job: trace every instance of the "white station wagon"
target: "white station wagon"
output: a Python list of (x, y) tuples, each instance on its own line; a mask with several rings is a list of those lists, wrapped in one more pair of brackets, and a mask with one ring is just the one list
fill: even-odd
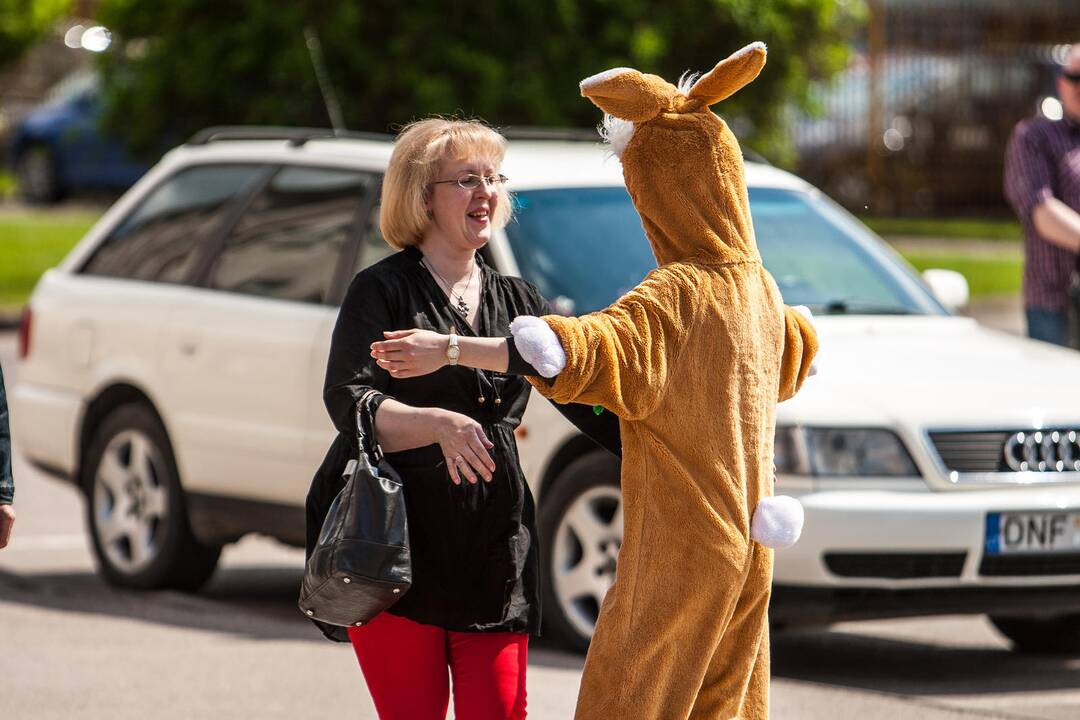
[[(208, 130), (172, 152), (108, 211), (58, 268), (46, 272), (33, 294), (21, 330), (19, 383), (12, 392), (18, 444), (31, 462), (82, 487), (100, 572), (108, 581), (125, 586), (199, 588), (214, 570), (222, 545), (253, 531), (302, 545), (304, 493), (333, 435), (320, 395), (336, 308), (353, 274), (391, 252), (378, 234), (378, 188), (392, 148), (385, 138), (321, 138), (308, 130)], [(966, 282), (942, 270), (920, 277), (867, 229), (802, 180), (766, 165), (749, 161), (746, 171), (758, 245), (787, 302), (812, 307), (821, 339), (820, 373), (779, 410), (777, 440), (778, 492), (799, 496), (807, 512), (802, 541), (777, 555), (772, 621), (783, 624), (940, 613), (986, 613), (1017, 647), (1029, 650), (1080, 650), (1080, 390), (1080, 354), (986, 329), (947, 310), (966, 301)], [(516, 195), (517, 219), (484, 250), (498, 271), (527, 277), (564, 313), (583, 314), (603, 307), (638, 282), (655, 263), (614, 159), (596, 142), (512, 139), (503, 169)], [(518, 433), (521, 460), (539, 504), (547, 630), (578, 648), (588, 642), (602, 597), (613, 579), (621, 536), (618, 461), (585, 439), (544, 401), (534, 400)]]

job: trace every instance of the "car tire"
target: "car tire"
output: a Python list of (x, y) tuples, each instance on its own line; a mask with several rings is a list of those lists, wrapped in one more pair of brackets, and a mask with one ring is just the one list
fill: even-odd
[(32, 144), (21, 153), (16, 163), (15, 171), (21, 196), (26, 202), (36, 204), (47, 204), (56, 202), (61, 199), (62, 195), (56, 161), (50, 148), (43, 144)]
[(570, 463), (554, 480), (550, 494), (543, 497), (538, 519), (543, 567), (544, 630), (563, 646), (582, 652), (587, 649), (603, 597), (614, 580), (617, 554), (622, 541), (622, 505), (619, 479), (620, 467), (618, 460), (603, 452), (591, 452)]
[(205, 546), (197, 541), (191, 530), (174, 457), (165, 429), (155, 412), (145, 404), (127, 404), (119, 407), (107, 415), (96, 430), (87, 451), (83, 475), (89, 531), (100, 574), (111, 584), (122, 587), (146, 589), (170, 588), (192, 592), (201, 588), (214, 572), (221, 552), (221, 546)]
[(1080, 654), (1080, 614), (1071, 614), (1045, 618), (988, 616), (996, 629), (1013, 642), (1014, 649), (1022, 652), (1044, 654)]

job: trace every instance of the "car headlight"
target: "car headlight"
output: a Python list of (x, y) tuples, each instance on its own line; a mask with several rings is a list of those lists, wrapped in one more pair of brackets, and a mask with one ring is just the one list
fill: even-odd
[(899, 437), (892, 431), (877, 429), (792, 427), (781, 427), (776, 430), (774, 453), (778, 473), (815, 476), (850, 477), (860, 476), (877, 477), (918, 477), (919, 473)]

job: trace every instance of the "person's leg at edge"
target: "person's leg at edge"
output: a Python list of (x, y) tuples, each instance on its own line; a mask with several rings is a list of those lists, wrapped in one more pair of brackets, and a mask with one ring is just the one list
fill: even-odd
[(443, 628), (419, 623), (384, 612), (364, 626), (348, 628), (348, 633), (380, 720), (446, 720), (450, 692), (447, 657), (447, 633)]
[(1030, 307), (1025, 309), (1028, 336), (1033, 339), (1039, 340), (1059, 345), (1066, 345), (1066, 318), (1064, 312), (1040, 308)]
[(528, 635), (524, 633), (471, 633), (450, 631), (449, 636), (449, 659), (453, 684), (454, 707), (455, 717), (470, 720), (520, 720), (526, 717), (526, 682), (528, 643)]

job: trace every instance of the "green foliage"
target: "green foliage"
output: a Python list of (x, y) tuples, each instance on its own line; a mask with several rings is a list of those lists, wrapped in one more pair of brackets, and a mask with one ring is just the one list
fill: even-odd
[(737, 128), (749, 143), (774, 161), (789, 162), (792, 150), (783, 130), (783, 108), (787, 102), (806, 103), (806, 78), (828, 76), (841, 68), (847, 57), (847, 40), (861, 15), (861, 0), (672, 0), (659, 5), (641, 0), (478, 0), (468, 3), (445, 3), (438, 0), (367, 0), (362, 3), (327, 3), (308, 0), (274, 3), (263, 0), (172, 0), (165, 2), (102, 0), (98, 19), (128, 44), (102, 57), (111, 128), (124, 131), (138, 148), (149, 151), (182, 139), (200, 127), (217, 124), (329, 125), (304, 41), (303, 28), (313, 26), (320, 38), (349, 129), (389, 132), (412, 119), (438, 113), (481, 117), (496, 125), (593, 126), (601, 117), (598, 110), (578, 95), (577, 86), (582, 77), (623, 64), (673, 80), (686, 70), (704, 71), (746, 43), (762, 39), (771, 49), (768, 66), (756, 82), (716, 110), (724, 116), (746, 118)]
[(29, 46), (46, 32), (56, 20), (70, 10), (71, 0), (0, 0), (0, 68), (17, 59)]

